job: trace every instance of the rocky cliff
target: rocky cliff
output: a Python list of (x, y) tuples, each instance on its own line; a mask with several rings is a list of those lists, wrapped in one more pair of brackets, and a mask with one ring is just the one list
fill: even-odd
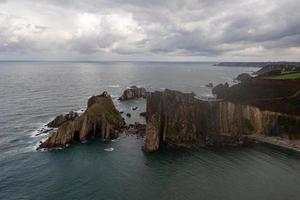
[(131, 86), (131, 87), (125, 90), (124, 91), (121, 97), (119, 97), (119, 100), (129, 100), (141, 98), (145, 98), (146, 96), (146, 89), (142, 87)]
[(268, 80), (256, 78), (252, 78), (243, 81), (230, 87), (227, 83), (218, 85), (212, 89), (212, 93), (216, 95), (218, 99), (223, 99), (223, 100), (237, 103), (251, 105), (259, 108), (262, 110), (269, 110), (275, 112), (297, 115), (300, 115), (300, 80)]
[(195, 98), (193, 94), (188, 94), (170, 90), (166, 90), (163, 92), (157, 92), (149, 93), (147, 97), (147, 113), (148, 119), (146, 129), (146, 136), (144, 146), (144, 150), (150, 152), (158, 150), (164, 144), (186, 145), (191, 144), (204, 145), (215, 145), (238, 144), (244, 142), (245, 135), (254, 134), (260, 134), (284, 137), (295, 139), (300, 137), (300, 116), (268, 111), (264, 111), (254, 106), (236, 103), (222, 100), (212, 101), (203, 101)]
[[(113, 138), (118, 136), (119, 130), (124, 124), (124, 121), (120, 114), (115, 107), (110, 96), (105, 92), (103, 94), (96, 96), (91, 97), (88, 101), (88, 105), (87, 109), (83, 114), (79, 116), (75, 116), (68, 118), (69, 119), (64, 118), (64, 122), (58, 126), (58, 129), (52, 134), (49, 137), (46, 141), (40, 144), (39, 148), (49, 148), (64, 147), (74, 142), (80, 142), (92, 138), (97, 138), (106, 139)], [(62, 122), (58, 120), (56, 121)]]

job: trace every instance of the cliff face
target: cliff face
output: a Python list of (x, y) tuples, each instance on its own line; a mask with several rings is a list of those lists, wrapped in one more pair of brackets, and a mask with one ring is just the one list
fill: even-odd
[(97, 138), (106, 139), (113, 138), (118, 136), (118, 131), (124, 124), (123, 119), (120, 114), (116, 109), (113, 103), (111, 98), (105, 91), (102, 95), (96, 96), (91, 97), (88, 101), (88, 107), (86, 111), (80, 116), (74, 117), (76, 118), (71, 118), (59, 126), (58, 127), (57, 131), (50, 135), (48, 139), (39, 146), (39, 148), (49, 148), (64, 147), (67, 145), (77, 141), (78, 142), (83, 141), (90, 138)]
[(147, 112), (148, 120), (146, 130), (146, 137), (144, 146), (144, 150), (151, 152), (157, 150), (163, 144), (174, 144), (178, 145), (183, 144), (214, 145), (234, 144), (243, 142), (243, 136), (250, 134), (260, 134), (294, 138), (300, 138), (300, 116), (290, 115), (267, 111), (263, 111), (256, 107), (248, 105), (244, 105), (227, 101), (202, 101), (194, 97), (193, 94), (186, 94), (176, 91), (166, 90), (163, 92), (157, 92), (149, 93), (147, 97)]
[(212, 93), (217, 96), (217, 98), (232, 102), (250, 105), (257, 107), (263, 110), (269, 110), (275, 112), (291, 114), (296, 115), (300, 115), (300, 98), (299, 94), (300, 90), (300, 80), (269, 80), (265, 79), (253, 78), (253, 79), (236, 84), (230, 87), (228, 84), (220, 84), (212, 89)]

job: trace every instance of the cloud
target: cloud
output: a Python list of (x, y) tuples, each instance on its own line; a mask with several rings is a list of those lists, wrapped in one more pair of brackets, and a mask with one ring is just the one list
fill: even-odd
[(0, 12), (0, 53), (12, 56), (21, 51), (23, 56), (38, 55), (44, 57), (48, 55), (67, 54), (77, 58), (88, 56), (97, 59), (99, 55), (141, 58), (153, 57), (158, 58), (166, 57), (170, 59), (178, 57), (213, 60), (218, 60), (234, 58), (286, 60), (297, 59), (300, 46), (300, 16), (299, 12), (300, 4), (299, 0), (247, 0), (243, 1), (231, 0), (167, 0), (163, 1), (157, 0), (118, 0), (114, 1), (104, 0), (67, 0), (63, 1), (55, 0), (30, 0), (21, 3), (17, 0), (1, 1)]

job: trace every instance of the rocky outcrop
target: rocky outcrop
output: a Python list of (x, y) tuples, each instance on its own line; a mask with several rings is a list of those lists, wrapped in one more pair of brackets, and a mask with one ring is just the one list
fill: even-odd
[(203, 101), (198, 99), (191, 93), (185, 93), (169, 90), (162, 92), (157, 92), (149, 93), (147, 97), (147, 113), (148, 119), (146, 129), (146, 136), (144, 146), (144, 150), (150, 152), (158, 150), (163, 144), (187, 145), (191, 144), (196, 145), (233, 145), (240, 144), (244, 142), (245, 135), (254, 134), (259, 134), (285, 137), (294, 139), (300, 137), (300, 118), (299, 116), (261, 110), (254, 106), (241, 104), (223, 100), (211, 101)]
[(59, 125), (57, 131), (51, 134), (48, 139), (44, 142), (40, 144), (39, 148), (51, 148), (64, 147), (74, 142), (81, 142), (91, 138), (95, 138), (108, 139), (117, 137), (120, 129), (124, 124), (124, 120), (118, 111), (115, 107), (110, 96), (105, 92), (103, 94), (96, 96), (91, 97), (88, 101), (88, 106), (86, 110), (82, 115), (75, 117), (71, 117), (66, 121)]
[(241, 73), (243, 74), (240, 74), (234, 79), (241, 82), (249, 82), (253, 79), (252, 78), (248, 73)]
[(74, 120), (77, 116), (78, 118), (78, 113), (76, 112), (70, 111), (72, 112), (67, 113), (69, 114), (64, 115), (60, 115), (58, 116), (53, 120), (47, 124), (47, 126), (53, 128), (57, 128), (61, 125), (67, 121), (72, 120)]
[(144, 136), (146, 131), (146, 124), (143, 124), (136, 122), (134, 124), (130, 124), (127, 126), (126, 127), (126, 132), (125, 132), (128, 136), (128, 134), (132, 134), (142, 136)]
[(131, 86), (130, 88), (126, 89), (123, 93), (121, 97), (119, 97), (119, 100), (123, 101), (125, 100), (129, 100), (141, 98), (145, 98), (146, 96), (146, 89), (142, 87)]
[(237, 84), (230, 86), (227, 83), (218, 85), (212, 89), (212, 93), (215, 94), (218, 99), (223, 99), (223, 100), (242, 104), (251, 105), (259, 108), (263, 110), (267, 110), (275, 112), (297, 115), (300, 115), (300, 99), (294, 96), (300, 91), (300, 80), (268, 80), (257, 78), (252, 78), (245, 81), (243, 81)]

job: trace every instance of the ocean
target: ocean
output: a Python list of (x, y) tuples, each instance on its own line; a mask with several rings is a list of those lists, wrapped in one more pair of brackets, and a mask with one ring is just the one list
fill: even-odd
[[(232, 85), (232, 81), (239, 73), (256, 71), (258, 68), (236, 67), (215, 67), (212, 63), (196, 62), (154, 62), (0, 62), (0, 199), (6, 200), (17, 199), (35, 199), (39, 200), (54, 199), (108, 199), (112, 200), (157, 199), (165, 199), (246, 200), (250, 199), (263, 200), (269, 199), (276, 200), (295, 200), (300, 198), (300, 157), (298, 153), (271, 146), (259, 144), (249, 147), (227, 147), (215, 149), (206, 149), (200, 148), (192, 149), (170, 150), (164, 149), (153, 154), (144, 153), (141, 149), (144, 139), (133, 136), (121, 135), (118, 139), (105, 142), (97, 140), (87, 142), (83, 144), (75, 144), (65, 150), (39, 151), (35, 150), (40, 141), (47, 138), (47, 134), (37, 135), (37, 130), (59, 114), (85, 109), (89, 97), (107, 91), (112, 97), (117, 108), (133, 115), (130, 119), (125, 117), (128, 124), (136, 121), (145, 122), (138, 114), (145, 110), (145, 100), (137, 100), (120, 103), (117, 99), (126, 87), (134, 85), (145, 87), (149, 91), (168, 89), (174, 89), (186, 92), (194, 92), (200, 98), (208, 98), (212, 96), (211, 91), (205, 85), (211, 82), (215, 84), (228, 82)], [(135, 106), (139, 106), (136, 111), (131, 110)]]

